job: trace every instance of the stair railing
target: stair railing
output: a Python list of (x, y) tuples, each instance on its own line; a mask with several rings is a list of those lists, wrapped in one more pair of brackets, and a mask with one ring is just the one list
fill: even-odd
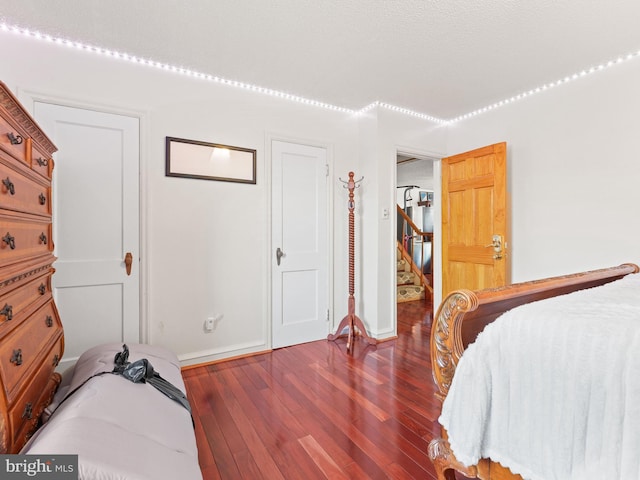
[[(432, 292), (433, 290), (430, 283), (425, 274), (424, 242), (428, 241), (430, 245), (430, 267), (428, 273), (432, 275), (433, 247), (433, 233), (421, 231), (399, 205), (397, 205), (398, 222), (397, 235), (398, 244), (402, 247), (403, 255), (410, 263), (412, 271), (416, 274), (425, 288)], [(414, 260), (415, 240), (420, 240), (420, 250), (418, 253), (419, 267)]]

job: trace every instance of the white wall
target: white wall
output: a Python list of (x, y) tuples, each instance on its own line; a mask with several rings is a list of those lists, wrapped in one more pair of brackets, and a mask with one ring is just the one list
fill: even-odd
[[(362, 169), (369, 190), (365, 191), (366, 210), (363, 215), (366, 232), (365, 256), (362, 271), (364, 287), (364, 300), (363, 305), (364, 319), (368, 321), (377, 337), (383, 338), (395, 335), (396, 297), (396, 163), (398, 151), (428, 157), (439, 158), (443, 156), (446, 146), (446, 128), (429, 122), (417, 122), (414, 118), (381, 108), (372, 110), (371, 115), (375, 120), (375, 134), (370, 134), (373, 138), (368, 139), (368, 145), (375, 145), (368, 153), (369, 157), (362, 156)], [(388, 218), (382, 217), (385, 210), (389, 212)]]
[[(358, 201), (359, 256), (356, 261), (361, 315), (374, 336), (390, 336), (394, 330), (392, 262), (393, 217), (380, 219), (381, 208), (394, 209), (396, 145), (432, 152), (444, 149), (445, 134), (441, 129), (434, 133), (428, 122), (387, 112), (372, 112), (372, 119), (320, 109), (133, 64), (0, 31), (3, 54), (0, 78), (20, 99), (23, 92), (98, 109), (142, 116), (142, 187), (144, 243), (142, 252), (147, 274), (144, 295), (151, 343), (167, 346), (175, 351), (186, 365), (264, 350), (270, 348), (269, 277), (270, 252), (269, 187), (269, 137), (325, 145), (332, 156), (333, 206), (333, 321), (336, 326), (347, 311), (348, 277), (346, 198), (337, 177), (346, 178), (350, 169), (366, 177)], [(172, 136), (257, 149), (257, 185), (249, 185), (165, 177), (165, 136)], [(212, 334), (203, 333), (203, 320), (215, 312), (225, 316)]]
[[(640, 62), (633, 60), (447, 128), (378, 107), (360, 117), (319, 109), (136, 65), (0, 31), (3, 54), (0, 77), (14, 92), (26, 91), (105, 109), (138, 113), (143, 117), (142, 146), (144, 220), (146, 241), (143, 252), (149, 273), (145, 291), (151, 342), (171, 347), (189, 364), (268, 349), (270, 345), (269, 282), (269, 161), (267, 141), (271, 136), (326, 145), (332, 154), (333, 207), (333, 321), (336, 326), (347, 310), (348, 275), (346, 196), (337, 177), (345, 178), (350, 170), (365, 178), (356, 198), (356, 310), (374, 336), (384, 338), (395, 334), (394, 270), (396, 157), (398, 151), (437, 157), (507, 140), (512, 222), (510, 249), (514, 282), (640, 260), (637, 240), (640, 228), (633, 211), (639, 203), (640, 97)], [(164, 177), (164, 136), (182, 137), (258, 149), (258, 181), (257, 186)], [(225, 313), (214, 334), (205, 334), (201, 326), (205, 318), (213, 313)]]
[(640, 222), (637, 218), (637, 207), (640, 203), (640, 114), (640, 96), (637, 89), (640, 84), (640, 61), (633, 60), (530, 97), (510, 105), (452, 126), (449, 130), (448, 153), (453, 154), (501, 141), (507, 142), (512, 231), (509, 252), (512, 263), (512, 278), (514, 282), (640, 261)]

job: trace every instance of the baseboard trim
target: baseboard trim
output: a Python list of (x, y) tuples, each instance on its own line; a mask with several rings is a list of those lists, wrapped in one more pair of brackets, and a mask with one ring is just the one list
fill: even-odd
[(274, 350), (268, 349), (269, 350), (258, 351), (250, 353), (242, 354), (235, 356), (222, 358), (214, 360), (204, 362), (200, 363), (196, 363), (182, 366), (180, 370), (185, 371), (192, 369), (226, 362), (251, 357), (268, 353), (270, 353)]
[(204, 365), (239, 358), (243, 356), (250, 356), (271, 351), (264, 343), (251, 343), (232, 346), (231, 348), (205, 350), (177, 355), (182, 368), (193, 366)]

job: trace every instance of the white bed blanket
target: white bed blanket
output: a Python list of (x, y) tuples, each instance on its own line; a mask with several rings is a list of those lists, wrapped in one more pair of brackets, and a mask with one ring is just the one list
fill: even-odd
[[(202, 480), (194, 431), (189, 411), (148, 384), (136, 384), (118, 375), (106, 374), (91, 379), (63, 402), (46, 423), (23, 449), (22, 454), (78, 454), (79, 480)], [(82, 355), (75, 366), (69, 387), (70, 392), (96, 373), (113, 370), (115, 354), (122, 350), (122, 344), (109, 344), (90, 349)], [(129, 362), (147, 358), (156, 372), (175, 386), (185, 391), (178, 360), (172, 352), (155, 346), (130, 344)]]
[(603, 286), (521, 306), (507, 312), (487, 327), (461, 357), (439, 420), (448, 433), (450, 446), (457, 459), (466, 465), (475, 464), (481, 458), (490, 458), (533, 480), (640, 479), (640, 273)]

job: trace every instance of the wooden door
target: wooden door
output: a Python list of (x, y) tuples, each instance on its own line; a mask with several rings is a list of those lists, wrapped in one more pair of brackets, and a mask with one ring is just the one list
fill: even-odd
[(326, 338), (329, 326), (328, 317), (328, 214), (327, 154), (324, 148), (274, 141), (272, 145), (272, 341), (273, 349)]
[(501, 286), (508, 283), (507, 226), (506, 159), (506, 143), (500, 143), (442, 159), (442, 298), (452, 291), (461, 288), (472, 290)]
[[(65, 356), (61, 365), (74, 362), (83, 351), (98, 344), (108, 342), (140, 342), (139, 247), (139, 122), (137, 118), (39, 102), (35, 102), (34, 116), (58, 147), (55, 158), (53, 203), (55, 253), (58, 258), (54, 265), (56, 273), (53, 277), (53, 292), (65, 330)], [(131, 272), (127, 275), (125, 261), (126, 253), (131, 253)]]

